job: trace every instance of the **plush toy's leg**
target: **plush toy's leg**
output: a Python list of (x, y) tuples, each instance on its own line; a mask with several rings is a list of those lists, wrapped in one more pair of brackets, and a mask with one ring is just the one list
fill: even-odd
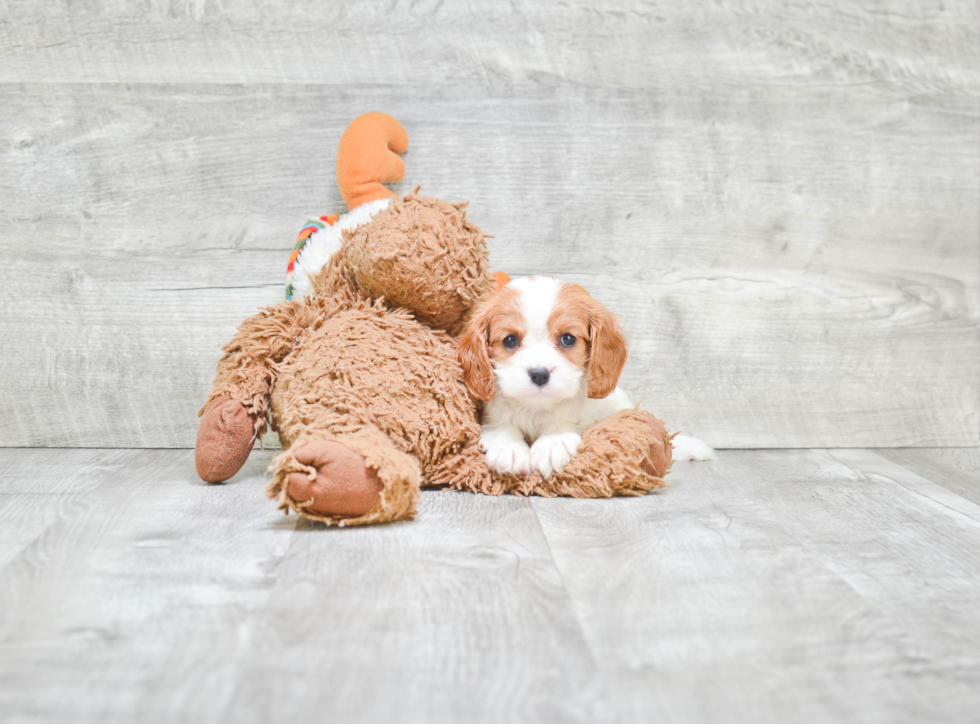
[(219, 397), (212, 400), (205, 408), (202, 415), (197, 438), (195, 453), (195, 461), (197, 472), (201, 479), (208, 482), (218, 482), (226, 480), (236, 474), (244, 464), (253, 446), (255, 438), (255, 423), (241, 403), (228, 397)]
[(672, 449), (671, 440), (672, 436), (667, 430), (664, 422), (647, 411), (638, 411), (650, 431), (652, 436), (646, 457), (641, 464), (642, 469), (654, 477), (662, 479), (670, 470), (672, 463)]
[(655, 488), (664, 487), (663, 477), (669, 472), (671, 461), (670, 435), (661, 421), (649, 413), (638, 409), (621, 411), (595, 424), (582, 435), (582, 443), (578, 452), (561, 472), (544, 478), (539, 474), (512, 476), (493, 474), (494, 492), (508, 492), (527, 495), (584, 497), (638, 496)]
[(284, 511), (291, 509), (306, 517), (327, 523), (345, 526), (392, 521), (412, 518), (416, 511), (421, 481), (419, 465), (415, 458), (398, 450), (388, 438), (375, 428), (362, 428), (350, 433), (332, 434), (313, 432), (303, 434), (273, 462), (273, 478), (267, 489), (269, 496), (277, 500)]
[[(357, 517), (366, 514), (379, 502), (383, 486), (376, 470), (367, 466), (364, 457), (338, 442), (322, 440), (315, 440), (304, 445), (293, 453), (294, 461), (312, 468), (311, 472), (293, 472), (288, 474), (286, 490), (290, 498), (306, 506), (305, 510), (316, 514)], [(313, 469), (316, 475), (311, 477)]]

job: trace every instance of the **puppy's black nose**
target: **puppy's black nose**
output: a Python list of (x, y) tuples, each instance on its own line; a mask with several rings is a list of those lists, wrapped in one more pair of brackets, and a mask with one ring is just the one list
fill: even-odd
[(548, 383), (550, 376), (550, 371), (545, 368), (531, 368), (527, 371), (532, 382), (538, 387), (542, 387)]

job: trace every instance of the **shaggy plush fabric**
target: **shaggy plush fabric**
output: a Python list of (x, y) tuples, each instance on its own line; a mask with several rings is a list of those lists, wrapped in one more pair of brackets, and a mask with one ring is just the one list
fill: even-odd
[[(298, 509), (301, 501), (288, 491), (288, 474), (300, 468), (290, 452), (315, 439), (338, 442), (363, 455), (384, 485), (381, 502), (370, 513), (347, 520), (350, 525), (404, 517), (415, 506), (419, 488), (423, 483), (476, 490), (489, 484), (489, 472), (479, 446), (479, 428), (455, 356), (455, 346), (445, 333), (422, 325), (404, 310), (389, 310), (382, 305), (361, 303), (331, 314), (280, 367), (279, 379), (272, 397), (272, 418), (286, 451), (274, 464), (274, 477), (269, 490), (282, 504)], [(331, 512), (313, 505), (301, 510), (337, 523)]]
[(323, 216), (307, 223), (300, 232), (287, 265), (286, 288), (285, 298), (289, 300), (306, 296), (312, 292), (314, 281), (324, 267), (329, 265), (333, 257), (341, 248), (344, 232), (370, 222), (374, 215), (388, 206), (391, 201), (390, 197), (366, 203), (344, 214)]
[[(479, 447), (479, 426), (456, 359), (454, 340), (442, 328), (461, 329), (472, 307), (493, 289), (482, 232), (465, 218), (464, 204), (454, 205), (412, 193), (378, 214), (373, 222), (345, 235), (340, 249), (314, 280), (312, 295), (272, 307), (243, 322), (219, 363), (217, 378), (202, 412), (215, 400), (227, 397), (240, 403), (258, 437), (269, 423), (279, 434), (284, 450), (274, 463), (269, 492), (283, 507), (328, 523), (361, 524), (410, 517), (416, 508), (419, 488), (424, 483), (466, 489), (486, 488), (489, 472)], [(326, 490), (325, 486), (298, 485), (297, 472), (315, 481), (320, 471), (305, 446), (319, 442), (335, 442), (362, 456), (381, 486), (377, 504), (366, 513), (350, 516), (326, 493), (323, 500), (310, 500), (309, 492)], [(220, 437), (224, 428), (208, 429), (201, 437), (212, 450), (225, 451), (227, 459), (238, 459), (233, 440)], [(385, 284), (362, 289), (356, 278), (373, 279), (367, 271), (377, 266)]]
[(424, 324), (456, 334), (462, 331), (471, 309), (497, 286), (489, 273), (488, 257), (481, 230), (469, 221), (463, 212), (467, 203), (453, 204), (437, 199), (419, 196), (417, 187), (401, 204), (394, 204), (377, 214), (372, 222), (355, 230), (345, 248), (357, 288), (368, 297), (385, 299), (388, 306), (409, 308)]
[(562, 496), (584, 498), (643, 495), (652, 489), (666, 486), (663, 479), (672, 466), (670, 437), (662, 421), (644, 410), (623, 410), (594, 425), (583, 433), (580, 449), (562, 471), (545, 478), (538, 473), (519, 475), (492, 474), (489, 487), (472, 491), (496, 495), (505, 493), (546, 497)]
[[(422, 484), (480, 493), (588, 497), (639, 495), (661, 485), (670, 464), (670, 440), (660, 420), (640, 410), (623, 411), (585, 431), (580, 451), (562, 473), (542, 480), (541, 476), (493, 476), (482, 453), (476, 404), (466, 390), (453, 336), (463, 329), (470, 313), (494, 288), (481, 231), (465, 218), (464, 204), (452, 204), (418, 195), (417, 190), (378, 213), (372, 221), (344, 234), (341, 247), (314, 279), (311, 295), (266, 309), (243, 323), (219, 362), (217, 377), (204, 408), (198, 453), (198, 468), (233, 475), (246, 457), (253, 441), (270, 423), (282, 442), (283, 452), (274, 460), (268, 493), (283, 508), (329, 524), (356, 525), (412, 518), (415, 513)], [(223, 460), (207, 460), (206, 450), (219, 451)]]

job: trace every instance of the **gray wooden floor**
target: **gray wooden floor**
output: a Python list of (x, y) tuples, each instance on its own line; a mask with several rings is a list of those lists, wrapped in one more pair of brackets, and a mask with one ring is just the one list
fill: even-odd
[(194, 478), (191, 450), (0, 449), (0, 717), (6, 722), (304, 721), (861, 722), (977, 721), (980, 693), (980, 449), (723, 451), (718, 462), (676, 465), (668, 490), (642, 498), (593, 501), (497, 498), (442, 492), (425, 493), (417, 522), (341, 532), (281, 516), (263, 494), (264, 469), (272, 454), (256, 452), (241, 475), (224, 486), (206, 486)]

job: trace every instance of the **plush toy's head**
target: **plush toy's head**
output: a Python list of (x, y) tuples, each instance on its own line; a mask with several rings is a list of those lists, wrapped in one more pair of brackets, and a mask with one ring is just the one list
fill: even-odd
[(287, 299), (299, 298), (315, 292), (329, 297), (345, 287), (372, 299), (384, 298), (386, 306), (411, 310), (421, 322), (454, 335), (461, 333), (473, 309), (502, 282), (489, 273), (488, 255), (481, 230), (467, 219), (464, 210), (466, 203), (454, 204), (417, 194), (419, 189), (400, 199), (382, 184), (402, 179), (405, 167), (398, 154), (407, 151), (408, 138), (404, 128), (395, 118), (375, 111), (356, 118), (342, 136), (337, 155), (337, 180), (349, 210), (346, 214), (324, 216), (308, 223), (300, 234), (289, 263), (287, 278)]
[(495, 285), (489, 271), (488, 255), (481, 230), (465, 217), (465, 203), (453, 204), (437, 199), (418, 195), (417, 190), (400, 200), (395, 200), (369, 222), (346, 234), (344, 244), (350, 269), (359, 290), (366, 296), (385, 299), (389, 306), (410, 309), (424, 324), (456, 334), (464, 327), (472, 309), (492, 292)]

